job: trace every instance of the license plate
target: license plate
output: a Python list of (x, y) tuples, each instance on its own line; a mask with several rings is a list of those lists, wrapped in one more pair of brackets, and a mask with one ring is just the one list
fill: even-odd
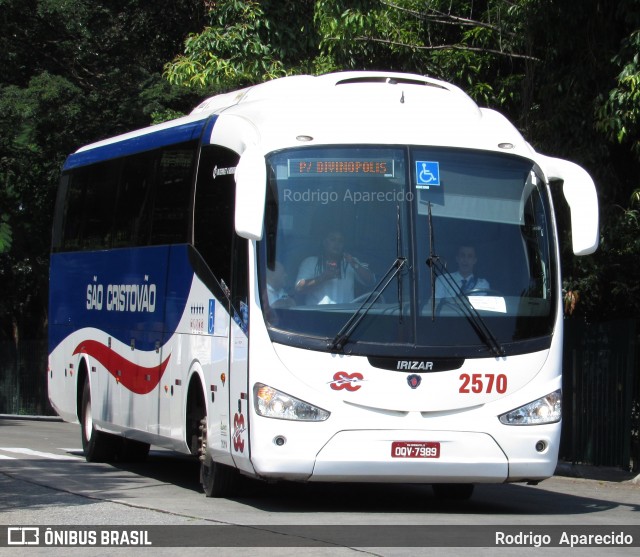
[(401, 441), (392, 442), (391, 449), (391, 456), (394, 458), (440, 458), (440, 442)]

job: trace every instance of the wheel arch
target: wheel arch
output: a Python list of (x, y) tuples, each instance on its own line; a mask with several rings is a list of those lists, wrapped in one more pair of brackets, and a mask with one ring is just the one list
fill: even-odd
[(207, 402), (205, 392), (205, 384), (203, 370), (196, 362), (191, 367), (191, 371), (186, 396), (184, 421), (185, 441), (192, 454), (197, 455), (199, 447), (198, 439), (200, 435), (200, 423), (203, 417), (207, 416)]
[(81, 420), (83, 392), (85, 382), (90, 381), (89, 374), (89, 367), (85, 357), (80, 357), (77, 366), (76, 393), (76, 415), (79, 421)]

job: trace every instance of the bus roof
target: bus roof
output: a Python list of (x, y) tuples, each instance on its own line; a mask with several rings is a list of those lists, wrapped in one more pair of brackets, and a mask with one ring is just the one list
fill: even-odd
[(64, 170), (187, 140), (202, 138), (205, 143), (211, 142), (229, 147), (241, 153), (248, 144), (259, 144), (263, 152), (304, 144), (310, 145), (360, 143), (440, 145), (493, 150), (504, 150), (530, 157), (533, 151), (513, 125), (497, 112), (481, 108), (458, 87), (442, 81), (414, 74), (369, 71), (365, 72), (343, 72), (314, 76), (305, 75), (285, 77), (206, 99), (188, 116), (118, 136), (81, 148), (67, 159)]
[(278, 79), (239, 91), (234, 94), (215, 97), (206, 100), (194, 110), (192, 114), (215, 112), (221, 115), (212, 132), (211, 142), (238, 149), (231, 130), (241, 121), (250, 124), (256, 134), (253, 140), (264, 153), (296, 145), (349, 144), (405, 144), (460, 147), (516, 153), (530, 158), (534, 152), (515, 127), (502, 115), (492, 110), (481, 108), (457, 86), (438, 80), (417, 75), (388, 72), (343, 72), (316, 76), (295, 76)]

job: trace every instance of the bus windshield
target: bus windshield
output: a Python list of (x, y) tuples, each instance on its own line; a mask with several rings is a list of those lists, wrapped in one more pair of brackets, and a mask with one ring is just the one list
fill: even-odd
[(557, 279), (550, 204), (546, 185), (537, 167), (527, 159), (496, 153), (447, 148), (347, 146), (303, 148), (279, 151), (267, 157), (269, 177), (263, 239), (259, 243), (259, 293), (267, 327), (274, 342), (314, 349), (372, 356), (391, 356), (398, 352), (435, 356), (483, 357), (497, 353), (511, 355), (549, 347), (556, 309)]

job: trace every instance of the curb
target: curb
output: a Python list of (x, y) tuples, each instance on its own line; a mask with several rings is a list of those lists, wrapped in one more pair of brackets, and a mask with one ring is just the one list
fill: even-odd
[(43, 421), (62, 422), (63, 420), (58, 416), (45, 416), (23, 415), (0, 414), (0, 419), (20, 420), (39, 421)]
[(561, 461), (559, 461), (554, 476), (603, 481), (618, 483), (628, 483), (640, 486), (640, 475), (637, 475), (633, 472), (626, 471), (621, 468), (611, 467), (604, 467), (592, 465), (579, 464)]

